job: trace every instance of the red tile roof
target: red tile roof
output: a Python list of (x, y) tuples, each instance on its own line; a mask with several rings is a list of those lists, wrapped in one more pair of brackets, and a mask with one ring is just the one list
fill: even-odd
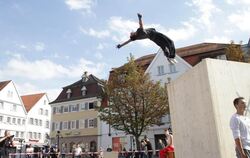
[(4, 81), (0, 82), (0, 91), (9, 83), (12, 81), (10, 80), (6, 81)]
[(46, 94), (44, 93), (40, 93), (38, 94), (34, 94), (21, 96), (23, 102), (27, 112), (29, 112), (29, 111), (42, 97)]

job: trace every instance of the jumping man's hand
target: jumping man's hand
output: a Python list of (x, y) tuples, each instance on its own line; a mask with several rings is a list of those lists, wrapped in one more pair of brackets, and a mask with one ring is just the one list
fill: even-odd
[(122, 47), (121, 44), (119, 44), (116, 46), (118, 49)]

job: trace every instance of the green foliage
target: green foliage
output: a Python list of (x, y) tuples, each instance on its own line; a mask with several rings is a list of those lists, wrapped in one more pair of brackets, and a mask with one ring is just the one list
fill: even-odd
[(153, 125), (161, 125), (161, 118), (169, 112), (167, 92), (166, 88), (162, 87), (159, 82), (155, 83), (150, 80), (149, 75), (145, 74), (142, 68), (137, 65), (132, 57), (130, 57), (128, 63), (121, 67), (122, 68), (115, 69), (105, 86), (106, 94), (105, 96), (108, 97), (109, 104), (108, 107), (101, 107), (99, 110), (99, 115), (101, 120), (105, 121), (110, 124), (112, 128), (123, 131), (127, 134), (131, 134), (137, 138), (149, 127)]

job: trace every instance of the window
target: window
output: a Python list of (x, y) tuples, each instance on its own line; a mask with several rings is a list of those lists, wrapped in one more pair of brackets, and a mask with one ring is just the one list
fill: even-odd
[(67, 130), (68, 128), (68, 122), (63, 122), (63, 130)]
[(60, 128), (60, 123), (59, 122), (55, 122), (54, 124), (55, 126), (55, 130), (59, 130)]
[(3, 109), (4, 107), (4, 103), (2, 102), (0, 102), (0, 109)]
[(71, 89), (69, 89), (66, 91), (67, 95), (67, 99), (69, 99), (70, 98), (72, 93)]
[(94, 119), (89, 119), (89, 128), (93, 128), (94, 126)]
[(29, 122), (32, 126), (34, 123), (34, 119), (32, 118), (30, 118)]
[(41, 133), (38, 133), (38, 139), (41, 139)]
[(3, 116), (0, 116), (0, 122), (4, 121), (3, 120)]
[(39, 120), (39, 126), (42, 126), (42, 120)]
[(82, 96), (85, 96), (87, 94), (87, 90), (85, 86), (83, 86), (81, 90), (82, 92)]
[(22, 120), (22, 125), (25, 125), (25, 119)]
[(38, 119), (35, 119), (35, 125), (38, 125)]
[(48, 110), (45, 110), (45, 115), (48, 116)]
[(21, 125), (21, 119), (19, 119), (21, 118), (17, 119), (17, 124), (20, 125)]
[(64, 106), (64, 112), (69, 112), (69, 107), (68, 106)]
[(19, 137), (19, 133), (20, 132), (16, 131), (15, 137)]
[(11, 118), (9, 117), (7, 117), (7, 123), (11, 123)]
[(164, 66), (162, 65), (158, 66), (157, 65), (158, 75), (164, 75)]
[(176, 68), (175, 64), (169, 64), (170, 72), (170, 73), (174, 73), (177, 72), (176, 69)]
[(17, 110), (17, 106), (18, 105), (14, 104), (13, 105), (12, 111), (16, 112)]
[(76, 120), (72, 120), (74, 121), (71, 121), (71, 129), (75, 129), (76, 127)]
[(10, 98), (14, 97), (13, 96), (13, 92), (12, 91), (8, 91), (7, 93), (7, 97)]
[(46, 126), (44, 127), (49, 128), (49, 123), (50, 125), (49, 121), (46, 121)]
[(90, 103), (89, 104), (89, 109), (94, 109), (94, 103), (92, 102)]
[(21, 132), (21, 136), (19, 137), (23, 138), (24, 136), (24, 132)]
[(34, 139), (37, 139), (37, 134), (38, 133), (34, 132), (33, 131)]
[(42, 115), (43, 115), (43, 109), (41, 107), (39, 110), (39, 114)]
[(85, 127), (85, 120), (83, 119), (81, 120), (79, 120), (79, 125), (80, 129), (86, 128)]
[(33, 137), (32, 136), (32, 132), (29, 132), (29, 138), (32, 139)]
[(12, 118), (12, 124), (16, 124), (16, 118)]
[(71, 105), (71, 108), (72, 112), (76, 112), (77, 110), (77, 105)]

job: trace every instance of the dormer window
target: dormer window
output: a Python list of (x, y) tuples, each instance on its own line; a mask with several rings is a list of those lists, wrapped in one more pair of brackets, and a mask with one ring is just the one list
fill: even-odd
[(87, 94), (87, 90), (85, 86), (83, 86), (81, 90), (82, 92), (82, 96), (85, 96)]
[(72, 93), (71, 89), (69, 89), (66, 91), (67, 95), (67, 99), (69, 99), (70, 98)]

